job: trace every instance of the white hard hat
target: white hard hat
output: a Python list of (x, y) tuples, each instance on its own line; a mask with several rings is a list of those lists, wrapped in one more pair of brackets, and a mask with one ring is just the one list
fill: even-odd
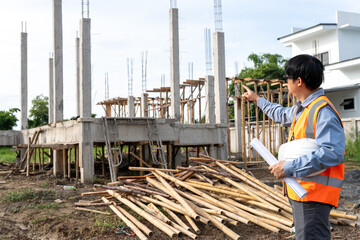
[[(301, 156), (306, 155), (318, 150), (319, 148), (317, 144), (315, 139), (305, 138), (301, 138), (303, 139), (299, 139), (282, 144), (279, 149), (278, 158), (279, 161), (285, 160), (286, 161), (292, 161), (296, 159)], [(309, 177), (317, 175), (325, 171), (327, 169), (325, 169), (313, 173), (306, 177)]]

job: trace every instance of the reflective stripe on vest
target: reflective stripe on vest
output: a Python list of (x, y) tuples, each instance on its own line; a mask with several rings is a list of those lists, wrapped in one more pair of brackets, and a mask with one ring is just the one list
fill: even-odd
[(343, 180), (341, 179), (331, 177), (327, 176), (319, 175), (315, 175), (317, 176), (309, 177), (302, 177), (297, 180), (310, 182), (317, 183), (334, 187), (338, 188), (342, 188), (341, 187), (343, 183)]
[[(321, 174), (311, 177), (304, 177), (297, 179), (302, 186), (308, 191), (308, 195), (301, 199), (299, 199), (295, 193), (287, 186), (286, 192), (288, 197), (296, 201), (314, 201), (326, 203), (337, 207), (341, 188), (343, 182), (344, 164), (340, 164), (329, 168)], [(342, 125), (341, 119), (331, 102), (325, 96), (321, 96), (314, 100), (311, 104), (306, 107), (298, 119), (296, 119), (296, 114), (295, 112), (294, 120), (291, 127), (289, 135), (289, 141), (292, 134), (294, 139), (307, 138), (316, 139), (316, 128), (317, 114), (322, 107), (329, 105), (339, 117), (341, 123)], [(297, 123), (307, 125), (303, 129), (300, 125), (296, 126)]]

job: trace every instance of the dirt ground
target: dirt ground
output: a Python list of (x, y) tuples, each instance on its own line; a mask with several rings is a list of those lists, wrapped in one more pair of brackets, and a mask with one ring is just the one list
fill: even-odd
[[(91, 185), (83, 185), (73, 181), (69, 182), (62, 179), (58, 179), (54, 178), (50, 171), (48, 173), (27, 178), (23, 175), (14, 175), (4, 181), (5, 174), (0, 176), (0, 240), (5, 239), (92, 239), (139, 239), (135, 236), (130, 236), (116, 233), (116, 225), (121, 224), (115, 215), (105, 215), (75, 210), (74, 203), (80, 200), (86, 200), (86, 197), (81, 197), (81, 193), (93, 190)], [(291, 238), (291, 234), (283, 231), (279, 233), (274, 233), (256, 225), (252, 224), (246, 225), (241, 223), (237, 226), (228, 225), (231, 229), (240, 235), (242, 239), (284, 239)], [(333, 225), (332, 239), (360, 239), (360, 227), (343, 226)], [(198, 225), (201, 230), (199, 238), (204, 240), (213, 239), (229, 239), (227, 236), (211, 224), (206, 225), (199, 223)], [(352, 214), (356, 214), (360, 217), (360, 205), (353, 201), (342, 198), (340, 202), (339, 210), (345, 210)], [(266, 169), (255, 168), (251, 172), (257, 177), (266, 182), (273, 182), (274, 180)], [(169, 239), (169, 237), (157, 229), (146, 221), (146, 225), (153, 230), (154, 235), (148, 239)], [(64, 186), (75, 186), (77, 190), (64, 190)], [(99, 183), (105, 183), (109, 180), (103, 179), (95, 179)], [(97, 210), (106, 211), (106, 207), (96, 207)], [(186, 236), (174, 238), (177, 239), (191, 239)], [(5, 166), (0, 166), (0, 170), (4, 170)], [(347, 191), (352, 191), (350, 186)], [(354, 184), (360, 185), (360, 181)]]

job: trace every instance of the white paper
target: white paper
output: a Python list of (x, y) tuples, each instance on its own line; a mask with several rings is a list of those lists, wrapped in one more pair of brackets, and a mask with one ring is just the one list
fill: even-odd
[[(261, 156), (270, 166), (275, 164), (279, 162), (278, 161), (257, 138), (255, 138), (250, 142), (250, 144)], [(307, 192), (295, 179), (291, 178), (284, 178), (284, 180), (300, 199), (306, 196)]]

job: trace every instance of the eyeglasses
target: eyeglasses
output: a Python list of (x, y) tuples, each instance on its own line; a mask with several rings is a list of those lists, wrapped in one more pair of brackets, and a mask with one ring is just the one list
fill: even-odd
[(293, 79), (292, 76), (283, 75), (283, 79), (285, 82), (286, 84), (288, 81), (288, 79)]

